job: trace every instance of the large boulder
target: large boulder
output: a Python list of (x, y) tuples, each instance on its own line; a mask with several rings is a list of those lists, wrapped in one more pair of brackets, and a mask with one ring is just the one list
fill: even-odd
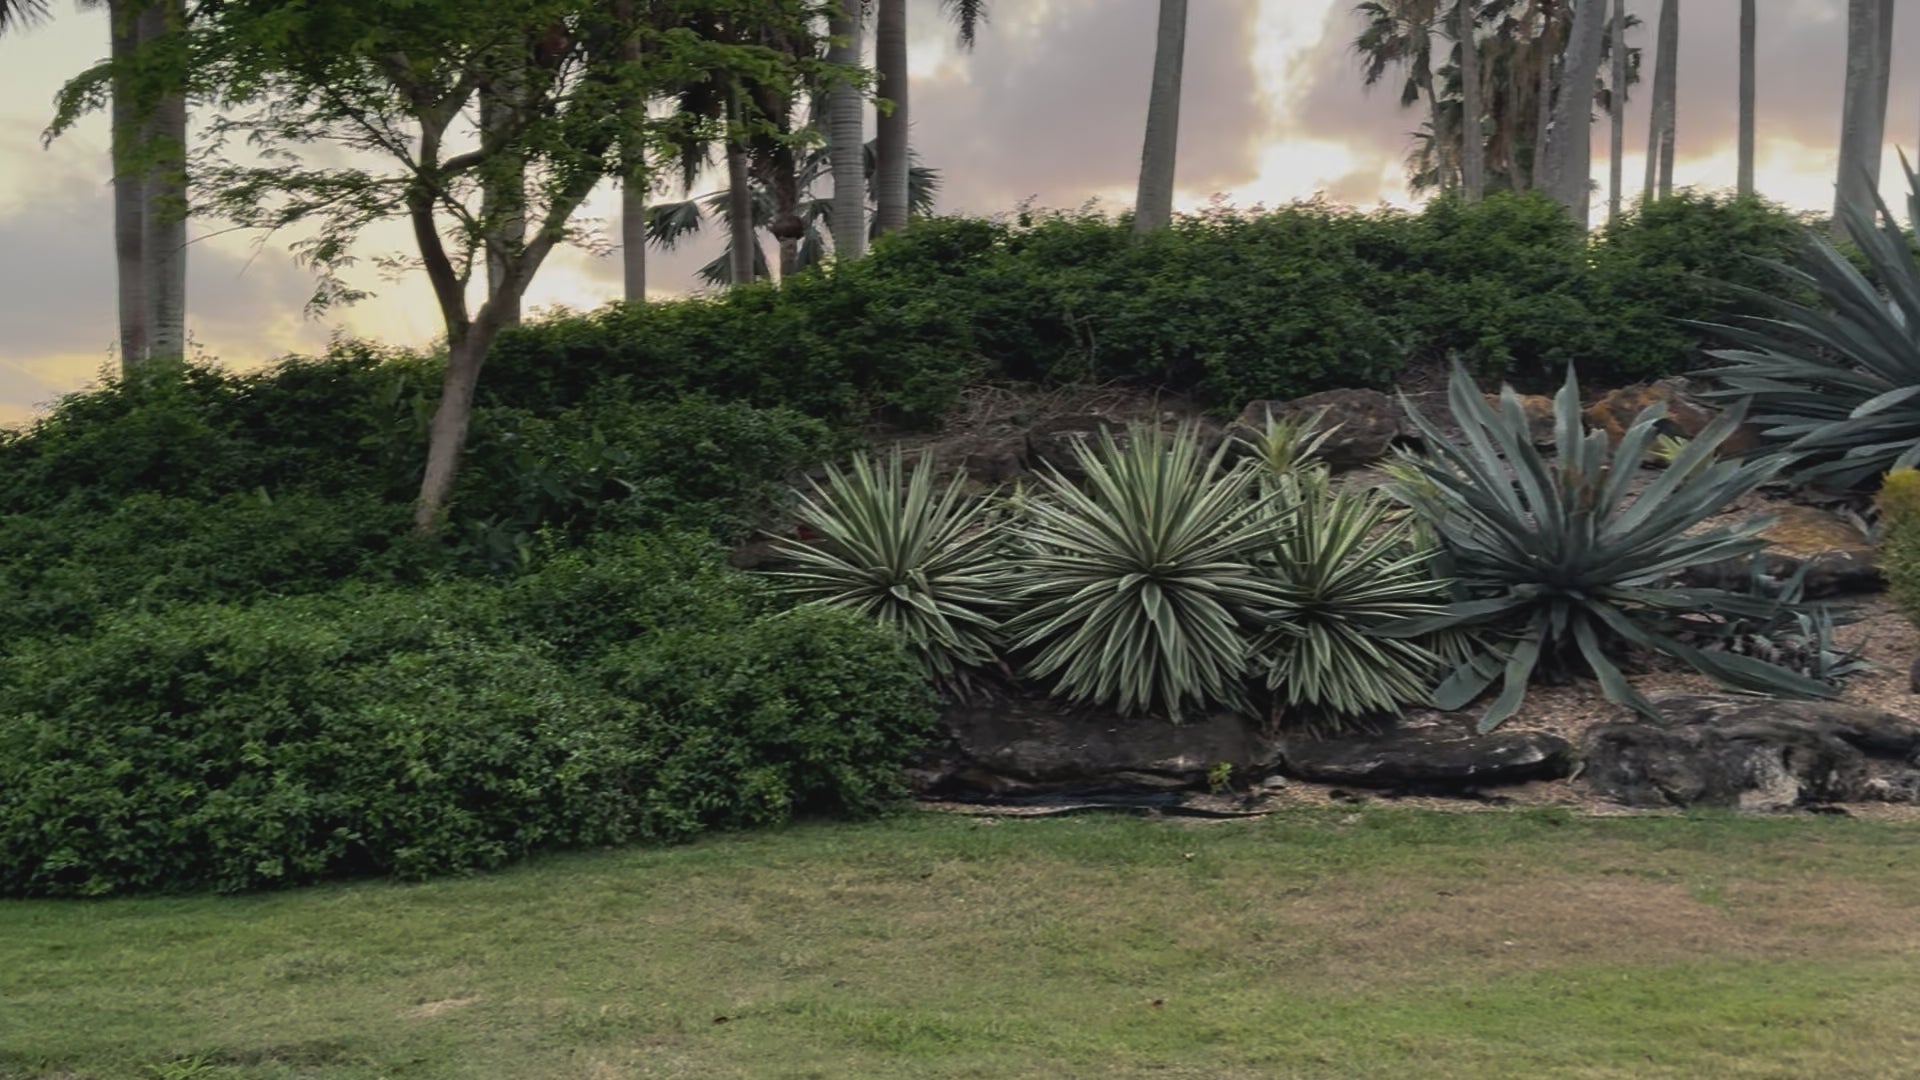
[(1669, 694), (1652, 699), (1658, 717), (1598, 726), (1587, 731), (1583, 744), (1584, 779), (1598, 794), (1631, 806), (1783, 809), (1804, 805), (1884, 799), (1915, 789), (1911, 764), (1920, 747), (1920, 723), (1886, 712), (1830, 702), (1805, 702), (1709, 695)]
[(1015, 698), (951, 706), (944, 711), (945, 746), (915, 772), (916, 786), (924, 793), (980, 793), (1002, 795), (1045, 793), (1089, 794), (1168, 791), (1207, 787), (1210, 774), (1227, 765), (1237, 780), (1268, 775), (1276, 761), (1278, 738), (1266, 725), (1232, 714), (1210, 715), (1178, 724), (1154, 717), (1123, 717), (1096, 711), (1070, 708), (1054, 700)]
[(1265, 430), (1269, 417), (1276, 421), (1300, 414), (1324, 413), (1316, 431), (1331, 431), (1320, 450), (1320, 458), (1336, 469), (1362, 466), (1386, 457), (1402, 433), (1400, 406), (1383, 392), (1366, 389), (1336, 389), (1286, 401), (1257, 400), (1247, 405), (1229, 430), (1229, 437), (1253, 440)]
[(1873, 592), (1884, 589), (1884, 576), (1876, 563), (1874, 547), (1858, 525), (1832, 510), (1789, 504), (1774, 511), (1775, 521), (1758, 535), (1768, 546), (1752, 558), (1733, 559), (1693, 568), (1683, 574), (1687, 584), (1745, 590), (1750, 585), (1757, 560), (1764, 584), (1777, 588), (1805, 568), (1805, 596), (1810, 599)]
[(1319, 738), (1291, 737), (1281, 748), (1281, 770), (1289, 776), (1312, 781), (1358, 787), (1424, 789), (1478, 787), (1563, 778), (1569, 774), (1572, 762), (1571, 746), (1565, 739), (1547, 732), (1510, 730), (1478, 734), (1467, 717), (1445, 716), (1439, 722)]

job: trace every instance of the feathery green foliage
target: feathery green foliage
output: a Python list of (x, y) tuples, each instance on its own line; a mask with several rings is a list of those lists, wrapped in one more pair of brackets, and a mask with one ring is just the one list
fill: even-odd
[(953, 689), (962, 686), (969, 670), (997, 662), (999, 601), (994, 571), (1002, 536), (985, 500), (965, 494), (965, 475), (957, 475), (941, 490), (935, 485), (932, 457), (923, 455), (908, 474), (897, 447), (884, 464), (856, 458), (849, 473), (829, 465), (825, 485), (815, 484), (812, 496), (801, 496), (798, 519), (820, 536), (817, 541), (778, 540), (779, 551), (795, 565), (774, 575), (788, 592), (809, 601), (859, 612), (898, 634), (935, 680)]
[(1287, 521), (1254, 495), (1257, 472), (1249, 466), (1227, 467), (1225, 446), (1205, 458), (1189, 428), (1173, 433), (1141, 424), (1130, 429), (1123, 444), (1105, 432), (1095, 447), (1074, 449), (1087, 480), (1084, 491), (1055, 471), (1043, 477), (1046, 497), (1032, 501), (1018, 530), (1020, 549), (1008, 565), (1008, 583), (1021, 610), (1006, 626), (1016, 648), (1037, 650), (1026, 670), (1035, 677), (1055, 677), (1057, 693), (1079, 701), (1115, 706), (1127, 713), (1157, 708), (1176, 719), (1190, 709), (1220, 705), (1244, 707), (1249, 648), (1244, 628), (1252, 625), (1255, 612), (1273, 610), (1284, 602), (1277, 583), (1250, 565)]
[(1642, 412), (1614, 449), (1604, 432), (1583, 430), (1578, 386), (1571, 370), (1555, 401), (1557, 459), (1549, 462), (1528, 438), (1527, 419), (1512, 388), (1504, 388), (1498, 409), (1489, 404), (1464, 369), (1455, 368), (1448, 401), (1467, 443), (1457, 447), (1417, 410), (1409, 409), (1433, 456), (1416, 460), (1428, 485), (1395, 484), (1394, 491), (1429, 522), (1441, 547), (1441, 570), (1455, 581), (1457, 599), (1439, 616), (1402, 622), (1398, 631), (1408, 635), (1469, 628), (1485, 630), (1494, 637), (1440, 685), (1434, 699), (1441, 708), (1462, 708), (1498, 680), (1503, 689), (1481, 717), (1483, 731), (1515, 715), (1538, 665), (1588, 671), (1598, 678), (1608, 699), (1651, 714), (1651, 707), (1622, 675), (1616, 657), (1629, 646), (1667, 654), (1734, 688), (1798, 697), (1831, 697), (1829, 686), (1745, 655), (1699, 650), (1682, 637), (1720, 616), (1766, 617), (1776, 602), (1719, 589), (1674, 587), (1668, 578), (1686, 568), (1755, 554), (1764, 519), (1692, 532), (1697, 525), (1778, 473), (1780, 460), (1710, 461), (1715, 450), (1745, 419), (1740, 407), (1724, 412), (1636, 496), (1630, 492), (1665, 411), (1659, 404)]
[[(1737, 347), (1712, 353), (1729, 365), (1706, 373), (1725, 383), (1716, 396), (1752, 402), (1753, 420), (1770, 443), (1793, 458), (1792, 472), (1798, 479), (1846, 488), (1866, 487), (1895, 467), (1920, 465), (1920, 343), (1913, 328), (1920, 327), (1920, 261), (1890, 209), (1876, 196), (1879, 214), (1849, 206), (1842, 217), (1845, 229), (1868, 265), (1865, 274), (1823, 236), (1811, 235), (1799, 269), (1775, 263), (1785, 281), (1818, 295), (1819, 305), (1752, 289), (1738, 291), (1762, 304), (1767, 316), (1738, 318), (1730, 325), (1709, 326)], [(1920, 221), (1920, 179), (1908, 165), (1910, 220)]]

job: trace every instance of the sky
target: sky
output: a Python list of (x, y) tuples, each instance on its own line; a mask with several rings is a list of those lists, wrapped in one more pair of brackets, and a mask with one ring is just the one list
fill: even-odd
[[(1018, 207), (1130, 206), (1138, 170), (1158, 0), (998, 0), (974, 50), (960, 51), (934, 0), (911, 0), (913, 141), (924, 161), (944, 174), (941, 211), (992, 215)], [(1403, 159), (1420, 115), (1399, 109), (1395, 87), (1366, 88), (1351, 42), (1359, 27), (1352, 0), (1192, 0), (1181, 121), (1177, 209), (1195, 209), (1217, 199), (1242, 206), (1314, 197), (1361, 207), (1417, 205), (1405, 189)], [(58, 86), (106, 53), (107, 17), (56, 2), (55, 19), (0, 39), (0, 423), (19, 423), (112, 368), (115, 328), (106, 124), (95, 117), (44, 149), (41, 140)], [(378, 295), (315, 321), (302, 313), (314, 281), (287, 253), (286, 238), (237, 233), (214, 221), (195, 221), (190, 259), (188, 332), (198, 354), (240, 370), (323, 347), (334, 333), (423, 346), (440, 332), (430, 292), (418, 278), (387, 279), (371, 268), (355, 281)], [(1757, 187), (1795, 209), (1831, 205), (1844, 61), (1846, 0), (1760, 0)], [(1715, 190), (1731, 187), (1735, 171), (1737, 0), (1685, 0), (1679, 73), (1676, 184)], [(527, 294), (529, 309), (592, 309), (621, 292), (618, 256), (567, 249), (549, 260)], [(1901, 62), (1920, 53), (1920, 19), (1910, 9), (1897, 23), (1887, 143), (1910, 150), (1920, 141), (1920, 66)], [(650, 286), (662, 298), (694, 289), (692, 270), (719, 252), (715, 236), (680, 253), (652, 256)], [(1643, 177), (1648, 96), (1643, 85), (1628, 114), (1625, 174), (1631, 192)], [(371, 231), (360, 249), (366, 257), (405, 253), (407, 232), (397, 225)], [(582, 214), (617, 238), (617, 193), (608, 189), (591, 200)], [(1606, 127), (1595, 127), (1595, 207), (1606, 205)], [(1632, 41), (1649, 49), (1657, 0), (1630, 0), (1627, 9), (1648, 24)], [(1901, 190), (1897, 161), (1889, 152), (1884, 183)]]

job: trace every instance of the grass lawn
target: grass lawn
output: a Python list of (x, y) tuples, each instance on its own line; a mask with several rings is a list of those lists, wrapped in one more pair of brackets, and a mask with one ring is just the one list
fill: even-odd
[(1381, 809), (1202, 824), (1099, 816), (993, 822), (919, 813), (869, 825), (812, 825), (661, 849), (556, 856), (508, 873), (414, 886), (369, 882), (254, 897), (0, 903), (0, 1077), (471, 1077), (910, 1078), (1207, 1077), (1889, 1077), (1920, 1075), (1920, 825), (1802, 817), (1580, 819), (1541, 813), (1432, 814)]

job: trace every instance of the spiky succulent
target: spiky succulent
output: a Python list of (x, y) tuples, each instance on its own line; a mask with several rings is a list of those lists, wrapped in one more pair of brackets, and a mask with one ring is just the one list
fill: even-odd
[(1441, 549), (1441, 571), (1453, 580), (1456, 599), (1439, 615), (1400, 624), (1403, 635), (1467, 629), (1484, 631), (1488, 642), (1444, 680), (1433, 696), (1441, 708), (1462, 708), (1498, 681), (1502, 690), (1481, 717), (1483, 731), (1511, 717), (1522, 704), (1529, 681), (1541, 665), (1592, 672), (1610, 700), (1651, 714), (1652, 708), (1622, 675), (1617, 657), (1629, 647), (1665, 653), (1734, 688), (1803, 697), (1831, 696), (1830, 687), (1747, 655), (1702, 650), (1684, 640), (1684, 617), (1763, 617), (1775, 602), (1722, 589), (1676, 587), (1672, 576), (1688, 567), (1753, 556), (1762, 546), (1763, 519), (1695, 531), (1698, 525), (1777, 474), (1779, 459), (1716, 460), (1713, 452), (1744, 420), (1738, 406), (1719, 416), (1637, 494), (1632, 491), (1665, 410), (1657, 404), (1639, 414), (1615, 449), (1604, 432), (1583, 430), (1578, 385), (1571, 370), (1555, 401), (1557, 459), (1549, 461), (1532, 445), (1522, 404), (1509, 388), (1492, 407), (1463, 369), (1455, 368), (1448, 399), (1466, 445), (1455, 445), (1414, 408), (1408, 407), (1433, 457), (1415, 460), (1426, 483), (1395, 485), (1395, 492), (1427, 520)]
[(1291, 523), (1276, 533), (1274, 547), (1259, 568), (1272, 576), (1284, 603), (1267, 614), (1265, 629), (1256, 641), (1254, 657), (1277, 704), (1306, 711), (1311, 717), (1347, 718), (1390, 711), (1406, 703), (1427, 701), (1441, 662), (1423, 642), (1387, 636), (1382, 632), (1406, 619), (1433, 617), (1442, 610), (1443, 590), (1431, 573), (1431, 552), (1413, 542), (1413, 521), (1377, 489), (1349, 485), (1335, 490), (1324, 469), (1303, 469), (1284, 478), (1275, 512), (1290, 515)]
[(1312, 462), (1339, 426), (1322, 427), (1327, 409), (1310, 412), (1301, 411), (1276, 417), (1269, 411), (1265, 416), (1263, 425), (1250, 433), (1234, 436), (1259, 468), (1266, 480), (1289, 475)]
[(1173, 433), (1137, 424), (1121, 443), (1105, 432), (1093, 446), (1073, 448), (1086, 483), (1079, 488), (1055, 470), (1042, 475), (1045, 497), (1030, 502), (1018, 530), (1019, 546), (1009, 562), (1009, 581), (1019, 612), (1005, 626), (1015, 648), (1032, 652), (1027, 674), (1054, 680), (1056, 692), (1073, 700), (1112, 706), (1126, 713), (1157, 709), (1178, 720), (1188, 709), (1244, 705), (1252, 614), (1281, 606), (1284, 598), (1272, 577), (1256, 572), (1251, 563), (1285, 523), (1255, 492), (1255, 468), (1227, 466), (1226, 447), (1204, 456), (1189, 428)]
[(931, 458), (922, 457), (908, 474), (897, 448), (884, 463), (855, 459), (849, 472), (828, 466), (825, 483), (814, 483), (812, 495), (801, 495), (797, 518), (818, 537), (805, 541), (781, 537), (775, 544), (790, 566), (773, 574), (784, 590), (806, 601), (858, 611), (896, 632), (937, 682), (960, 689), (970, 670), (997, 662), (998, 626), (1003, 608), (996, 572), (1003, 534), (988, 512), (989, 502), (965, 494), (965, 476), (957, 475), (942, 489), (936, 485)]
[[(1800, 268), (1774, 263), (1784, 280), (1818, 296), (1819, 306), (1802, 303), (1780, 293), (1733, 287), (1768, 310), (1769, 316), (1740, 318), (1733, 325), (1704, 324), (1737, 347), (1711, 353), (1728, 365), (1702, 373), (1723, 383), (1711, 396), (1751, 402), (1751, 418), (1769, 444), (1793, 457), (1792, 473), (1801, 480), (1844, 488), (1866, 488), (1892, 468), (1920, 464), (1920, 280), (1920, 263), (1892, 212), (1876, 194), (1878, 211), (1851, 205), (1840, 215), (1847, 234), (1862, 253), (1872, 275), (1864, 274), (1824, 236), (1809, 234)], [(1920, 221), (1920, 180), (1908, 166), (1910, 220)]]

